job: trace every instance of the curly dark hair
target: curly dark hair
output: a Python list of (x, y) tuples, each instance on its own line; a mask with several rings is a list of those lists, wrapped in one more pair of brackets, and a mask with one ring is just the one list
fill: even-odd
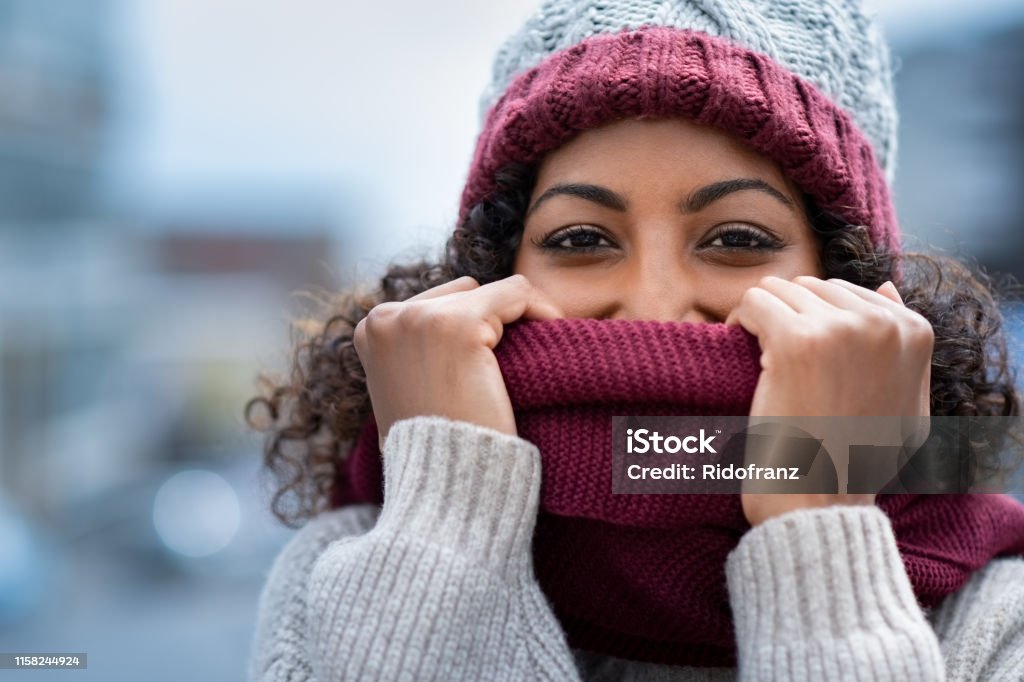
[[(265, 433), (264, 465), (277, 481), (271, 510), (283, 524), (293, 527), (327, 509), (337, 461), (348, 453), (371, 410), (365, 375), (352, 341), (356, 324), (379, 302), (402, 300), (466, 274), (483, 284), (512, 275), (514, 255), (521, 239), (525, 215), (538, 167), (513, 163), (496, 175), (497, 189), (488, 199), (473, 206), (446, 244), (439, 260), (391, 265), (373, 291), (306, 291), (318, 308), (313, 318), (298, 320), (290, 377), (277, 381), (262, 373), (258, 379), (262, 393), (245, 404), (245, 419), (252, 428)], [(936, 334), (931, 371), (931, 409), (934, 416), (1017, 416), (1022, 406), (1011, 369), (998, 298), (1009, 294), (1012, 282), (999, 285), (981, 270), (974, 271), (955, 258), (921, 253), (894, 254), (875, 250), (866, 227), (850, 225), (832, 213), (820, 210), (809, 197), (804, 197), (807, 214), (819, 242), (821, 261), (827, 277), (838, 277), (872, 290), (893, 279), (906, 305), (929, 320)], [(998, 456), (1007, 436), (1024, 443), (1024, 439), (1010, 428), (982, 443), (972, 443), (972, 454), (993, 469), (1003, 465)], [(903, 266), (896, 282), (897, 261)]]

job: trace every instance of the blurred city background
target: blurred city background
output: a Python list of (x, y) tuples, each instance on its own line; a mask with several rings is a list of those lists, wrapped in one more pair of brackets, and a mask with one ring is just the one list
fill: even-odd
[[(288, 349), (288, 320), (300, 303), (291, 292), (308, 284), (333, 288), (377, 274), (390, 259), (435, 254), (451, 225), (477, 130), (477, 104), (495, 49), (532, 9), (534, 0), (481, 3), (459, 0), (388, 4), (251, 0), (0, 0), (0, 651), (88, 652), (88, 671), (0, 671), (0, 679), (179, 680), (243, 680), (260, 588), (275, 554), (291, 534), (268, 513), (268, 490), (260, 484), (261, 440), (246, 430), (241, 413), (259, 371), (283, 369)], [(1024, 276), (1024, 6), (996, 0), (972, 2), (873, 2), (897, 55), (901, 127), (896, 201), (910, 247), (934, 246), (970, 259), (992, 272)], [(1017, 304), (1005, 304), (1018, 364), (1024, 329)]]

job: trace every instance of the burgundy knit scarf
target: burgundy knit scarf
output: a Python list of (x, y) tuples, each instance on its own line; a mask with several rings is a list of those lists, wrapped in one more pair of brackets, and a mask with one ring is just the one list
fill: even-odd
[[(749, 528), (738, 495), (612, 495), (611, 417), (615, 415), (748, 415), (760, 369), (757, 339), (738, 326), (623, 320), (563, 319), (547, 321), (522, 321), (509, 326), (495, 352), (517, 417), (518, 434), (538, 446), (542, 460), (541, 504), (533, 546), (535, 573), (573, 647), (628, 659), (692, 666), (736, 666), (735, 641), (724, 569), (726, 557)], [(934, 606), (965, 583), (971, 574), (997, 555), (1024, 554), (1024, 505), (1006, 495), (881, 495), (876, 503), (892, 520), (901, 556), (921, 606)], [(331, 502), (332, 507), (358, 503), (383, 503), (377, 428), (371, 418), (349, 457), (340, 464)]]

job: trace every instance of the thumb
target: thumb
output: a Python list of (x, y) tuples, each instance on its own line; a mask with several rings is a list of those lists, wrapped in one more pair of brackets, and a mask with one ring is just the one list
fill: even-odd
[(560, 319), (565, 317), (564, 311), (550, 298), (539, 289), (534, 287), (532, 294), (529, 299), (523, 317), (540, 320), (547, 319)]

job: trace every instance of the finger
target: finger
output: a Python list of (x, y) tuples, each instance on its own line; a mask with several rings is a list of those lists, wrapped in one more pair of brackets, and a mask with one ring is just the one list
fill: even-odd
[(524, 312), (522, 317), (530, 319), (558, 319), (566, 317), (561, 308), (536, 288), (535, 291)]
[(762, 340), (774, 335), (782, 329), (799, 324), (799, 315), (794, 309), (771, 292), (758, 286), (750, 288), (744, 295), (739, 304), (728, 314), (725, 324), (738, 324)]
[(895, 313), (905, 312), (907, 310), (905, 305), (901, 302), (897, 302), (887, 296), (844, 280), (836, 278), (828, 281), (842, 287), (866, 301), (882, 306)]
[(517, 274), (480, 287), (478, 309), (481, 315), (495, 314), (502, 324), (508, 324), (524, 317), (532, 319), (553, 319), (565, 317), (559, 307), (540, 290), (532, 285), (526, 277), (521, 274)]
[(905, 305), (904, 301), (895, 286), (891, 281), (887, 281), (876, 290), (879, 294), (883, 295), (893, 300), (901, 305)]
[(758, 286), (771, 292), (798, 313), (809, 313), (836, 312), (836, 307), (824, 300), (808, 288), (799, 284), (778, 277), (770, 276), (762, 279)]
[(848, 289), (837, 284), (835, 280), (824, 280), (814, 277), (799, 276), (794, 281), (816, 293), (821, 298), (837, 308), (854, 312), (865, 312), (876, 304), (856, 295)]
[(408, 301), (419, 301), (432, 299), (453, 293), (472, 290), (481, 286), (475, 279), (469, 276), (463, 276), (437, 286), (433, 287), (405, 300)]
[(505, 326), (525, 316), (534, 319), (553, 319), (564, 317), (559, 309), (549, 301), (522, 275), (517, 274), (482, 286), (475, 290), (453, 294), (461, 299), (460, 304), (465, 305), (470, 315), (487, 323), (492, 333), (484, 338), (485, 345), (493, 348), (501, 341)]

